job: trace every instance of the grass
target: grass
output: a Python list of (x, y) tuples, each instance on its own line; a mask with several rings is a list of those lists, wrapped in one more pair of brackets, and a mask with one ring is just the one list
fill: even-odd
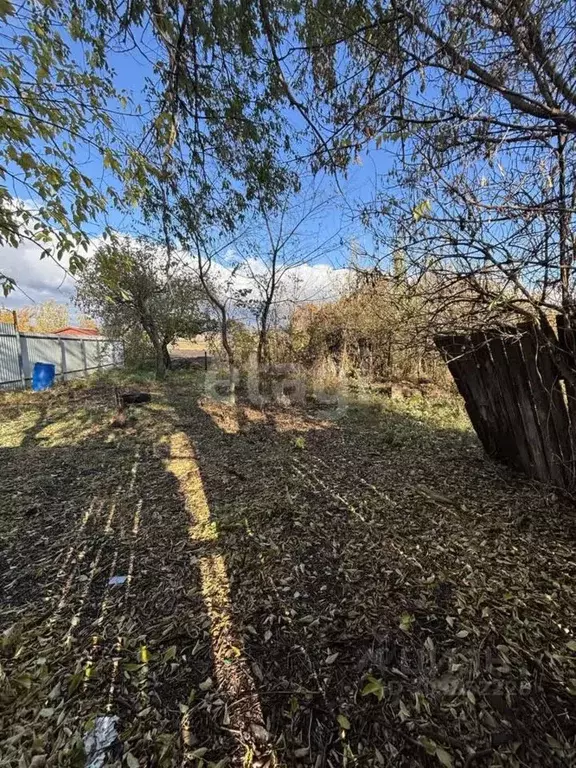
[[(546, 488), (530, 483), (486, 459), (456, 402), (356, 398), (331, 419), (326, 411), (225, 404), (206, 397), (199, 371), (172, 375), (166, 383), (118, 374), (41, 394), (28, 392), (1, 395), (0, 582), (3, 598), (0, 685), (0, 766), (85, 765), (85, 739), (100, 714), (117, 715), (119, 737), (105, 758), (116, 765), (438, 766), (551, 766), (574, 764), (576, 673), (573, 507)], [(112, 430), (113, 383), (147, 388), (154, 402), (136, 411), (126, 430)], [(110, 586), (109, 579), (127, 575), (124, 585)]]

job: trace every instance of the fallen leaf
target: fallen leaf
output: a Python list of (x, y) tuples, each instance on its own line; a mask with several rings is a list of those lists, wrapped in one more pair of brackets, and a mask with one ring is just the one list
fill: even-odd
[(346, 730), (350, 729), (351, 725), (349, 720), (344, 714), (340, 714), (337, 716), (337, 720), (342, 729)]

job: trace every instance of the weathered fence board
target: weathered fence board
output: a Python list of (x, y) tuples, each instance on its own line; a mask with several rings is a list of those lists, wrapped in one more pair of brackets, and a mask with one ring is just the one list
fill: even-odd
[(506, 327), (456, 336), (437, 336), (436, 343), (446, 361), (464, 401), (472, 423), (487, 453), (534, 478), (576, 491), (576, 456), (573, 426), (576, 422), (576, 397), (573, 402), (575, 410), (570, 414), (563, 388), (562, 377), (550, 346), (534, 325), (524, 324), (516, 327)]
[(0, 382), (6, 382), (13, 387), (17, 387), (23, 385), (23, 378), (21, 360), (20, 342), (17, 332), (11, 325), (4, 323), (0, 323)]
[(575, 487), (575, 472), (573, 438), (576, 434), (572, 429), (563, 388), (563, 380), (555, 363), (552, 350), (539, 336), (534, 326), (527, 324), (521, 327), (525, 331), (521, 337), (523, 360), (528, 374), (527, 380), (534, 403), (539, 425), (546, 447), (548, 459), (553, 468), (553, 472), (559, 476), (558, 484), (567, 487)]
[[(538, 444), (539, 436), (535, 434), (533, 421), (530, 417), (530, 407), (525, 408), (519, 393), (514, 367), (518, 365), (517, 351), (507, 335), (505, 345), (503, 336), (488, 334), (483, 335), (485, 342), (482, 348), (483, 356), (491, 358), (492, 364), (487, 371), (486, 381), (488, 385), (492, 384), (491, 390), (498, 410), (498, 419), (494, 424), (500, 424), (500, 436), (497, 442), (508, 463), (520, 469), (532, 461), (541, 480), (547, 476), (542, 470), (542, 459), (540, 447)], [(477, 337), (472, 337), (472, 344), (477, 343)], [(508, 361), (507, 352), (513, 360)]]
[(488, 403), (481, 385), (481, 380), (473, 375), (473, 370), (467, 371), (468, 363), (462, 359), (468, 352), (467, 338), (459, 335), (442, 336), (442, 346), (441, 350), (444, 355), (457, 387), (463, 399), (470, 418), (485, 449), (490, 455), (494, 455), (496, 446), (492, 442), (492, 435), (489, 427), (491, 419), (488, 410)]
[[(565, 320), (563, 316), (559, 315), (557, 319), (558, 332), (561, 348), (566, 352), (566, 362), (573, 370), (576, 377), (576, 330), (565, 327)], [(568, 407), (573, 433), (576, 435), (576, 388), (569, 380), (565, 380), (564, 384)]]

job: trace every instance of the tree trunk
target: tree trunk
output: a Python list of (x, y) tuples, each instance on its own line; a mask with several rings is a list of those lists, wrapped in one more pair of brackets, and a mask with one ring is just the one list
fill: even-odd
[(162, 344), (163, 355), (165, 368), (167, 370), (172, 370), (172, 363), (170, 354), (168, 350), (168, 345), (166, 341), (163, 341)]
[(566, 168), (565, 155), (566, 137), (559, 132), (557, 153), (558, 157), (559, 179), (559, 195), (560, 199), (559, 218), (559, 255), (560, 277), (562, 296), (562, 303), (563, 313), (567, 316), (572, 315), (574, 304), (574, 298), (572, 294), (572, 255), (569, 244), (571, 213), (567, 207)]
[(236, 373), (234, 352), (229, 339), (227, 325), (227, 318), (225, 313), (223, 313), (221, 328), (221, 338), (222, 344), (227, 356), (229, 371), (229, 378), (230, 394), (233, 395), (235, 391), (235, 377)]
[(159, 342), (153, 346), (155, 346), (156, 373), (157, 378), (161, 379), (165, 378), (166, 372), (166, 364), (162, 344)]
[(147, 319), (142, 322), (144, 329), (148, 336), (153, 346), (155, 353), (155, 359), (156, 375), (159, 380), (165, 378), (166, 370), (166, 359), (164, 353), (164, 346), (159, 334), (156, 326), (153, 320)]
[(257, 362), (258, 370), (261, 370), (269, 361), (268, 346), (267, 327), (262, 327), (259, 332), (258, 338), (257, 355)]

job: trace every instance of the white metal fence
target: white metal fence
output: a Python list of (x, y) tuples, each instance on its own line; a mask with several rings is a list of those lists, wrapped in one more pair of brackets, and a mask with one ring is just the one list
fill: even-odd
[(34, 364), (38, 362), (54, 364), (56, 368), (56, 378), (65, 381), (86, 375), (100, 369), (123, 365), (123, 349), (122, 342), (101, 337), (85, 337), (30, 333), (20, 333), (10, 324), (0, 323), (0, 389), (22, 388), (30, 385)]

